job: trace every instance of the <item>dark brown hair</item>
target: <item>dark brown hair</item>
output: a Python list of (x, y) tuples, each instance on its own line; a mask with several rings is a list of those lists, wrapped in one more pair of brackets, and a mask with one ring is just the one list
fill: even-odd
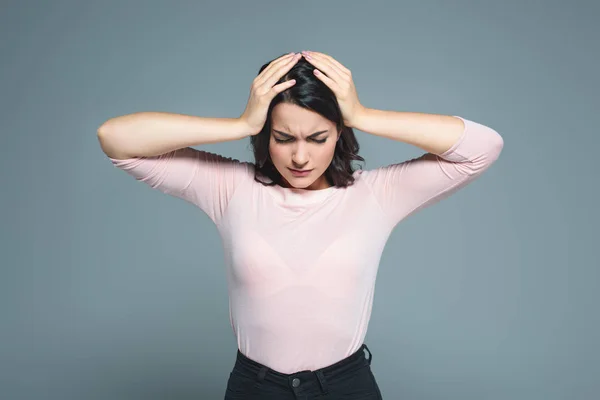
[[(301, 57), (288, 73), (283, 76), (276, 84), (292, 79), (297, 80), (294, 85), (275, 96), (269, 107), (266, 122), (261, 131), (256, 135), (251, 136), (250, 140), (255, 160), (255, 180), (264, 185), (283, 185), (283, 179), (273, 164), (269, 152), (269, 144), (271, 133), (272, 111), (275, 106), (281, 103), (287, 103), (296, 105), (315, 112), (336, 124), (337, 132), (341, 132), (339, 139), (336, 143), (333, 159), (325, 172), (325, 177), (332, 186), (343, 187), (353, 184), (354, 179), (352, 175), (355, 170), (351, 161), (365, 161), (362, 157), (358, 155), (359, 147), (353, 129), (344, 125), (343, 118), (337, 99), (333, 91), (313, 74), (315, 67), (302, 57)], [(259, 179), (260, 174), (270, 179), (270, 184)], [(270, 63), (270, 61), (261, 67), (258, 74), (262, 72)]]

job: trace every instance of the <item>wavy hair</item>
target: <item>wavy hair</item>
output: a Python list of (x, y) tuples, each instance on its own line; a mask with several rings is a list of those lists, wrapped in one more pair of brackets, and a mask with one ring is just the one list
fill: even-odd
[[(275, 96), (269, 107), (265, 124), (259, 133), (250, 137), (251, 144), (255, 160), (255, 181), (267, 186), (282, 185), (283, 179), (273, 164), (270, 156), (269, 145), (271, 133), (272, 111), (275, 106), (281, 103), (289, 103), (315, 112), (335, 123), (337, 131), (342, 133), (336, 143), (333, 159), (324, 174), (330, 185), (338, 187), (345, 187), (353, 184), (354, 179), (352, 175), (355, 170), (351, 161), (366, 161), (358, 155), (359, 146), (352, 128), (345, 126), (340, 108), (335, 95), (331, 89), (316, 77), (313, 72), (314, 66), (301, 57), (293, 67), (276, 84), (292, 79), (297, 80), (294, 85)], [(265, 182), (259, 179), (261, 175), (270, 179), (271, 183)], [(271, 60), (260, 68), (258, 75), (270, 64)]]

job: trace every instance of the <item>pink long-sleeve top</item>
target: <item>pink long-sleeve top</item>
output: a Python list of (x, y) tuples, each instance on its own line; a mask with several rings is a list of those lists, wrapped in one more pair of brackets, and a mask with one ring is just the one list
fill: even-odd
[(284, 373), (318, 369), (333, 364), (358, 350), (366, 335), (371, 313), (378, 265), (386, 242), (395, 225), (409, 215), (446, 197), (475, 179), (497, 159), (503, 147), (503, 140), (496, 130), (458, 116), (466, 125), (463, 134), (453, 147), (439, 156), (429, 153), (410, 160), (370, 170), (356, 170), (354, 184), (345, 188), (330, 187), (322, 190), (308, 190), (263, 185), (254, 180), (254, 164), (187, 147), (158, 156), (119, 160), (110, 158), (114, 165), (153, 188), (194, 204), (214, 222), (222, 239), (229, 296), (230, 321), (239, 349), (244, 355), (277, 371)]

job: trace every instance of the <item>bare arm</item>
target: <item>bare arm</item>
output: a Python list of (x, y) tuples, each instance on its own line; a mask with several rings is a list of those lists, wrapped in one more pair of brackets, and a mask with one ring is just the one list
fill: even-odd
[(109, 119), (98, 128), (97, 134), (102, 150), (108, 157), (116, 159), (126, 159), (136, 157), (148, 157), (157, 156), (171, 151), (190, 146), (236, 140), (250, 136), (251, 132), (245, 123), (239, 118), (209, 118), (187, 115), (162, 112), (139, 112)]

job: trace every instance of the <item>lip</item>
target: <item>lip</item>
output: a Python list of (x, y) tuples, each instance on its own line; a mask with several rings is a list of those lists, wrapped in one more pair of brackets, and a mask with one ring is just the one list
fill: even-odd
[(297, 170), (289, 168), (288, 168), (294, 176), (299, 177), (303, 177), (308, 175), (312, 170)]

